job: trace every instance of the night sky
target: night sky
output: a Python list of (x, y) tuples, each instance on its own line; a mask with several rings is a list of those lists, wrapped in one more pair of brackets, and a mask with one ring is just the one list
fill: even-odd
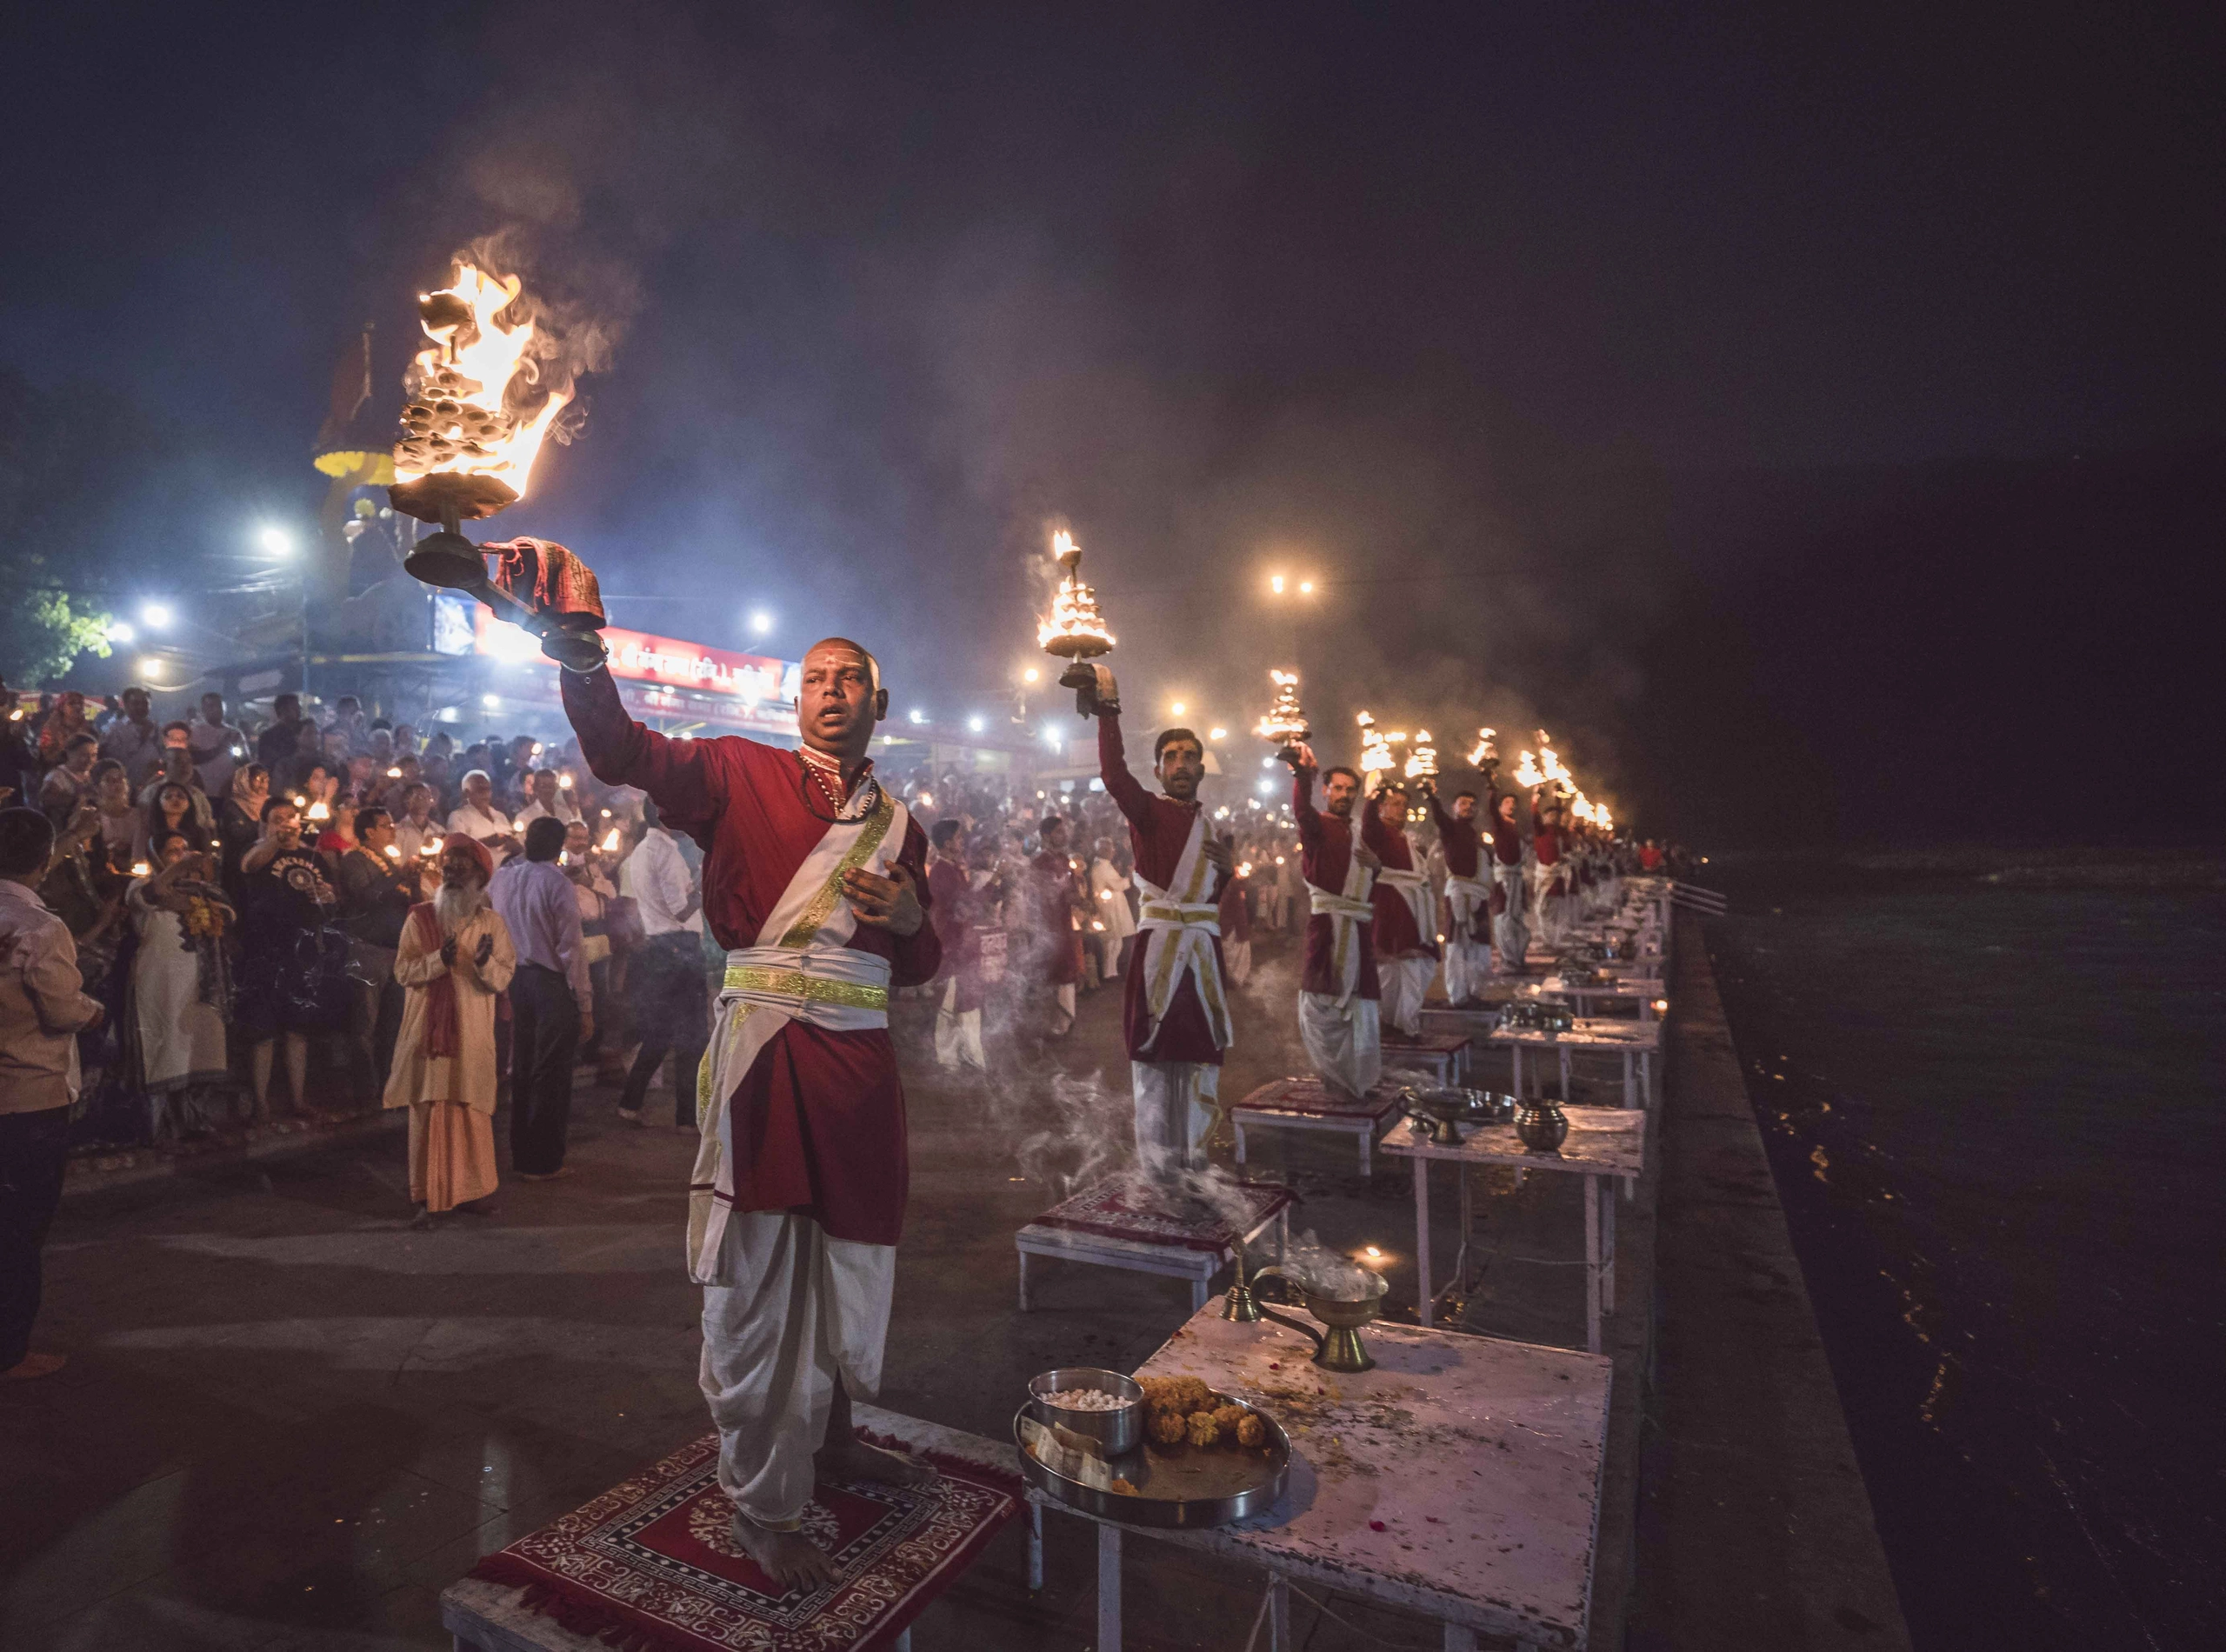
[[(619, 623), (740, 648), (750, 605), (773, 610), (781, 652), (838, 629), (880, 645), (903, 702), (982, 708), (1033, 650), (1028, 570), (1052, 515), (1071, 522), (1123, 641), (1114, 660), (1142, 721), (1176, 696), (1248, 723), (1295, 646), (1318, 723), (1345, 728), (1356, 706), (1451, 731), (1544, 725), (1638, 826), (1715, 843), (1882, 837), (2205, 836), (2226, 816), (2184, 707), (2204, 695), (2226, 436), (2218, 23), (2137, 8), (1191, 7), (676, 7), (641, 4), (263, 10), (79, 6), (14, 24), (0, 66), (9, 235), (0, 240), (0, 363), (37, 387), (103, 386), (141, 407), (185, 478), (85, 530), (222, 555), (258, 520), (312, 521), (323, 486), (306, 463), (335, 355), (371, 318), (389, 396), (412, 343), (412, 298), (471, 237), (510, 230), (530, 285), (596, 316), (616, 337), (577, 443), (544, 455), (532, 495), (500, 528), (561, 538), (596, 564)], [(2065, 803), (2065, 784), (2170, 775), (2164, 818)], [(1303, 631), (1264, 596), (1273, 567), (1330, 583)]]

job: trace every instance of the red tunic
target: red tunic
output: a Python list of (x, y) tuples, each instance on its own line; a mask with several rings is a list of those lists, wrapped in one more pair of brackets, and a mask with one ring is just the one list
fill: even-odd
[(1083, 951), (1080, 933), (1074, 929), (1073, 912), (1074, 871), (1071, 860), (1065, 851), (1046, 849), (1031, 862), (1030, 889), (1036, 934), (1035, 939), (1043, 980), (1054, 986), (1078, 983), (1083, 976)]
[(979, 944), (976, 932), (977, 901), (966, 868), (946, 858), (936, 858), (929, 870), (929, 886), (932, 897), (931, 916), (942, 951), (942, 963), (937, 980), (955, 979), (957, 988), (953, 1007), (958, 1013), (976, 1010), (983, 1007), (984, 993), (979, 969)]
[[(1388, 959), (1439, 956), (1433, 939), (1421, 933), (1406, 896), (1379, 876), (1370, 893), (1376, 914), (1371, 945), (1376, 957)], [(1379, 857), (1385, 870), (1408, 872), (1416, 870), (1411, 844), (1403, 828), (1385, 824), (1375, 807), (1361, 804), (1366, 811), (1362, 820), (1363, 843)]]
[(1506, 866), (1520, 866), (1523, 857), (1523, 842), (1516, 826), (1500, 816), (1499, 803), (1503, 795), (1494, 790), (1485, 799), (1491, 829), (1490, 843), (1496, 863)]
[[(1450, 876), (1473, 880), (1478, 878), (1483, 844), (1477, 819), (1464, 820), (1445, 810), (1434, 793), (1426, 798), (1437, 832)], [(1491, 943), (1490, 903), (1480, 901), (1471, 921), (1469, 940), (1488, 945)], [(1451, 905), (1441, 897), (1440, 909), (1442, 921), (1449, 936), (1452, 932)]]
[[(1101, 715), (1098, 723), (1102, 783), (1130, 824), (1136, 872), (1162, 889), (1170, 886), (1200, 805), (1148, 793), (1128, 769), (1118, 715)], [(1123, 1030), (1132, 1061), (1221, 1064), (1223, 1054), (1214, 1043), (1210, 1024), (1191, 976), (1186, 971), (1172, 996), (1156, 1040), (1151, 1039), (1143, 960), (1149, 933), (1139, 933), (1123, 988)], [(1213, 942), (1217, 963), (1221, 963), (1221, 940)]]
[[(1314, 771), (1294, 770), (1293, 812), (1300, 837), (1302, 872), (1307, 883), (1331, 893), (1343, 893), (1352, 859), (1353, 838), (1350, 819), (1316, 811), (1312, 800)], [(1333, 922), (1329, 915), (1309, 915), (1306, 929), (1302, 990), (1336, 997), (1343, 989), (1334, 969), (1335, 943)], [(1376, 1001), (1381, 995), (1370, 934), (1373, 923), (1356, 924), (1358, 965), (1354, 997)]]
[[(908, 1185), (905, 1106), (893, 1045), (886, 1029), (837, 1032), (791, 1021), (765, 1046), (731, 1098), (736, 1210), (788, 1211), (814, 1217), (833, 1238), (894, 1245), (901, 1235)], [(827, 829), (828, 803), (808, 783), (797, 753), (734, 736), (676, 741), (650, 731), (628, 716), (607, 670), (585, 676), (560, 672), (564, 705), (590, 771), (606, 785), (635, 785), (656, 801), (665, 825), (690, 835), (704, 850), (703, 912), (715, 938), (727, 949), (755, 945), (766, 917)], [(910, 870), (931, 919), (908, 938), (861, 924), (849, 945), (890, 959), (893, 986), (916, 985), (934, 976), (940, 961), (922, 830), (911, 821), (898, 860)]]

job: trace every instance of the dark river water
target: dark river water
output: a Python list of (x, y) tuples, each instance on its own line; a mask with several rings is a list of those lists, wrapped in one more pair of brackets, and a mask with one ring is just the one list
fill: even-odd
[(2169, 1648), (2226, 1646), (2226, 896), (2213, 891), (2017, 889), (1956, 877), (1864, 872), (1830, 863), (1709, 867), (1734, 908), (1709, 929), (1709, 948), (1906, 1614), (1917, 1647)]

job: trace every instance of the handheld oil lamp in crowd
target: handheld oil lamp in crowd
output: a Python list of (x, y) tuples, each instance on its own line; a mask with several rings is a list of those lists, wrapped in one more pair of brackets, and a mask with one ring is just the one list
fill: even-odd
[(1298, 698), (1299, 672), (1270, 669), (1270, 675), (1275, 689), (1270, 708), (1255, 726), (1256, 736), (1278, 745), (1277, 756), (1287, 763), (1296, 763), (1296, 746), (1310, 737), (1310, 726)]
[(463, 536), (461, 523), (490, 516), (522, 497), (536, 455), (572, 396), (569, 387), (542, 390), (542, 363), (549, 357), (552, 341), (518, 302), (523, 283), (516, 276), (495, 276), (462, 260), (453, 286), (419, 297), (420, 322), (429, 344), (418, 353), (404, 383), (410, 396), (393, 459), (397, 480), (388, 490), (394, 509), (439, 529), (417, 543), (405, 562), (407, 570), (426, 583), (467, 591), (503, 618), (541, 637), (543, 653), (574, 669), (590, 669), (605, 656), (597, 631), (606, 622), (595, 575), (578, 556), (552, 542), (523, 538), (484, 548)]

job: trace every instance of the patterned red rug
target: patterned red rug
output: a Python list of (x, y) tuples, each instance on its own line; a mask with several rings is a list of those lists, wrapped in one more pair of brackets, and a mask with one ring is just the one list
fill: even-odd
[(1118, 1177), (1085, 1190), (1033, 1219), (1030, 1224), (1218, 1254), (1232, 1249), (1241, 1233), (1249, 1233), (1295, 1200), (1290, 1189), (1274, 1184), (1233, 1181), (1216, 1176), (1211, 1182), (1219, 1199), (1216, 1205), (1177, 1189), (1163, 1189), (1148, 1182)]
[(1274, 1081), (1257, 1089), (1236, 1105), (1234, 1111), (1259, 1111), (1290, 1113), (1317, 1117), (1380, 1120), (1400, 1107), (1396, 1087), (1381, 1083), (1366, 1096), (1356, 1099), (1331, 1090), (1315, 1076), (1296, 1076)]
[(864, 1482), (819, 1488), (805, 1515), (805, 1531), (836, 1559), (841, 1580), (816, 1592), (784, 1594), (737, 1548), (730, 1531), (734, 1505), (716, 1484), (717, 1436), (696, 1441), (572, 1513), (481, 1561), (472, 1576), (525, 1590), (521, 1604), (627, 1652), (696, 1652), (745, 1648), (750, 1652), (865, 1652), (889, 1645), (923, 1608), (965, 1572), (985, 1543), (1023, 1507), (1021, 1481), (930, 1453), (940, 1478), (918, 1489)]

